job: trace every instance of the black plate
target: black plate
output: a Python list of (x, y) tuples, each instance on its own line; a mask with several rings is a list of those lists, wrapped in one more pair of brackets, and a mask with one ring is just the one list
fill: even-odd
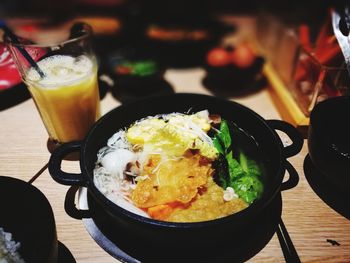
[[(10, 88), (6, 89), (0, 90), (0, 111), (5, 110), (12, 107), (17, 105), (31, 98), (30, 92), (29, 91), (26, 85), (22, 82), (22, 83), (16, 85)], [(99, 81), (99, 89), (100, 99), (104, 98), (108, 90), (109, 86), (104, 82), (100, 80)]]
[[(165, 69), (163, 65), (160, 64), (158, 59), (143, 45), (130, 45), (121, 47), (110, 54), (108, 59), (105, 63), (105, 69), (108, 74), (114, 81), (114, 85), (109, 88), (113, 96), (118, 100), (124, 103), (132, 101), (136, 99), (143, 99), (154, 95), (169, 94), (174, 93), (172, 86), (164, 78)], [(155, 71), (144, 76), (129, 74), (120, 74), (116, 72), (116, 67), (122, 63), (127, 61), (136, 63), (143, 61), (153, 62), (155, 66), (154, 70)]]
[[(177, 19), (174, 20), (168, 19), (163, 20), (151, 19), (145, 22), (146, 24), (144, 31), (144, 38), (143, 45), (158, 59), (160, 63), (166, 67), (179, 68), (185, 68), (203, 66), (205, 63), (205, 57), (207, 52), (213, 47), (219, 44), (221, 40), (226, 34), (234, 32), (236, 28), (211, 19), (200, 20), (202, 19), (192, 19), (184, 21)], [(146, 35), (148, 28), (153, 25), (166, 29), (167, 28), (177, 28), (181, 30), (202, 30), (208, 33), (208, 38), (200, 40), (180, 40), (176, 41), (153, 39)]]
[(348, 200), (349, 200), (349, 193), (346, 193), (339, 189), (330, 182), (324, 174), (315, 167), (309, 155), (306, 155), (304, 162), (304, 173), (307, 180), (309, 184), (315, 193), (330, 207), (338, 213), (350, 220), (350, 208)]
[(150, 87), (147, 83), (143, 83), (145, 84), (139, 86), (139, 90), (134, 89), (130, 89), (127, 87), (120, 86), (114, 87), (111, 91), (112, 95), (118, 100), (123, 103), (128, 103), (136, 100), (150, 98), (148, 97), (163, 95), (173, 94), (174, 90), (172, 86), (165, 80), (160, 80), (156, 86)]
[(7, 232), (12, 233), (13, 239), (21, 244), (19, 251), (22, 258), (28, 263), (39, 263), (50, 262), (56, 257), (57, 241), (56, 226), (53, 212), (50, 204), (46, 197), (39, 189), (24, 181), (12, 177), (0, 176), (0, 205), (1, 209), (0, 216), (0, 226)]
[(57, 263), (76, 263), (76, 261), (73, 256), (71, 252), (69, 250), (62, 242), (58, 241), (58, 254)]
[(203, 86), (212, 92), (216, 95), (222, 97), (240, 97), (248, 95), (258, 91), (267, 85), (266, 79), (263, 75), (261, 71), (264, 64), (264, 59), (260, 57), (257, 57), (251, 67), (245, 68), (240, 68), (234, 65), (231, 65), (219, 67), (213, 67), (205, 64), (206, 75), (202, 81)]
[[(264, 248), (271, 239), (275, 232), (281, 216), (282, 210), (282, 198), (280, 193), (265, 211), (263, 215), (259, 217), (259, 221), (254, 229), (247, 229), (247, 240), (242, 240), (240, 247), (230, 247), (229, 243), (227, 247), (214, 248), (209, 251), (201, 251), (200, 254), (177, 257), (175, 252), (172, 256), (166, 255), (162, 255), (161, 251), (155, 248), (149, 247), (145, 244), (145, 249), (154, 250), (155, 257), (149, 258), (145, 255), (139, 252), (136, 247), (124, 247), (123, 236), (111, 235), (108, 226), (90, 218), (84, 219), (84, 223), (87, 230), (97, 243), (102, 248), (112, 256), (117, 259), (123, 262), (133, 263), (140, 262), (228, 262), (242, 262), (251, 258)], [(86, 194), (86, 188), (79, 194), (79, 205), (81, 209), (94, 209), (94, 202), (89, 194)], [(83, 204), (85, 200), (86, 204)]]
[(0, 90), (0, 111), (1, 111), (16, 105), (30, 98), (30, 94), (25, 84), (24, 83), (20, 83), (8, 89), (6, 89)]

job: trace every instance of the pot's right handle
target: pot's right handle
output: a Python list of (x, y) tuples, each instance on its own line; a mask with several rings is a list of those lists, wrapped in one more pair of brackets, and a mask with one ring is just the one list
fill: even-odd
[(286, 160), (285, 161), (285, 166), (287, 171), (289, 175), (289, 176), (288, 180), (284, 181), (281, 186), (281, 189), (282, 191), (291, 189), (292, 188), (296, 187), (299, 181), (299, 177), (298, 173), (292, 165)]
[(284, 121), (278, 120), (267, 120), (268, 125), (272, 128), (276, 130), (282, 131), (288, 135), (292, 142), (292, 144), (287, 146), (283, 148), (284, 157), (287, 158), (295, 155), (300, 152), (303, 146), (304, 141), (302, 136), (298, 130), (292, 125)]
[(86, 182), (82, 173), (68, 173), (61, 170), (62, 160), (69, 154), (75, 152), (79, 152), (81, 148), (82, 142), (80, 141), (76, 141), (72, 142), (63, 144), (54, 150), (51, 155), (48, 166), (49, 172), (52, 178), (57, 182), (64, 185), (74, 185), (85, 186)]

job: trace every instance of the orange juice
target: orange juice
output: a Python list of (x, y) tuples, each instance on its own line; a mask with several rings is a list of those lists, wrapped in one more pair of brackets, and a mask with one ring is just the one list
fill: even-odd
[(51, 139), (63, 143), (76, 140), (80, 140), (84, 138), (87, 132), (93, 124), (100, 116), (99, 95), (97, 77), (97, 68), (93, 60), (84, 55), (75, 58), (67, 55), (56, 55), (41, 60), (38, 65), (46, 75), (42, 79), (34, 69), (29, 69), (25, 78), (26, 83), (30, 91)]

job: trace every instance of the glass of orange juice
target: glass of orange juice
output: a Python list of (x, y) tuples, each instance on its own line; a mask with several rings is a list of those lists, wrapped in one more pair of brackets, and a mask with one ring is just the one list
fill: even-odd
[[(47, 44), (34, 44), (26, 40), (21, 39), (18, 44), (5, 37), (5, 40), (23, 80), (26, 84), (34, 101), (49, 135), (51, 141), (59, 144), (83, 139), (90, 128), (100, 116), (100, 103), (97, 76), (97, 62), (91, 46), (91, 37), (92, 31), (90, 25), (80, 23), (73, 26), (70, 31), (71, 33), (69, 38), (61, 43)], [(36, 63), (38, 67), (33, 67), (23, 55), (20, 51), (21, 48), (26, 50)]]

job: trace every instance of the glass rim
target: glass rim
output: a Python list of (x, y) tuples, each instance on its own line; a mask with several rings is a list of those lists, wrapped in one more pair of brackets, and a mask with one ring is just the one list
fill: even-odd
[(74, 25), (78, 24), (82, 24), (84, 29), (83, 33), (81, 36), (70, 38), (66, 40), (60, 42), (54, 43), (41, 44), (31, 43), (15, 43), (10, 37), (5, 34), (3, 39), (5, 44), (10, 45), (16, 47), (20, 47), (45, 48), (61, 46), (74, 42), (85, 39), (90, 38), (92, 35), (92, 28), (89, 24), (80, 22), (79, 22), (72, 24), (71, 29)]

